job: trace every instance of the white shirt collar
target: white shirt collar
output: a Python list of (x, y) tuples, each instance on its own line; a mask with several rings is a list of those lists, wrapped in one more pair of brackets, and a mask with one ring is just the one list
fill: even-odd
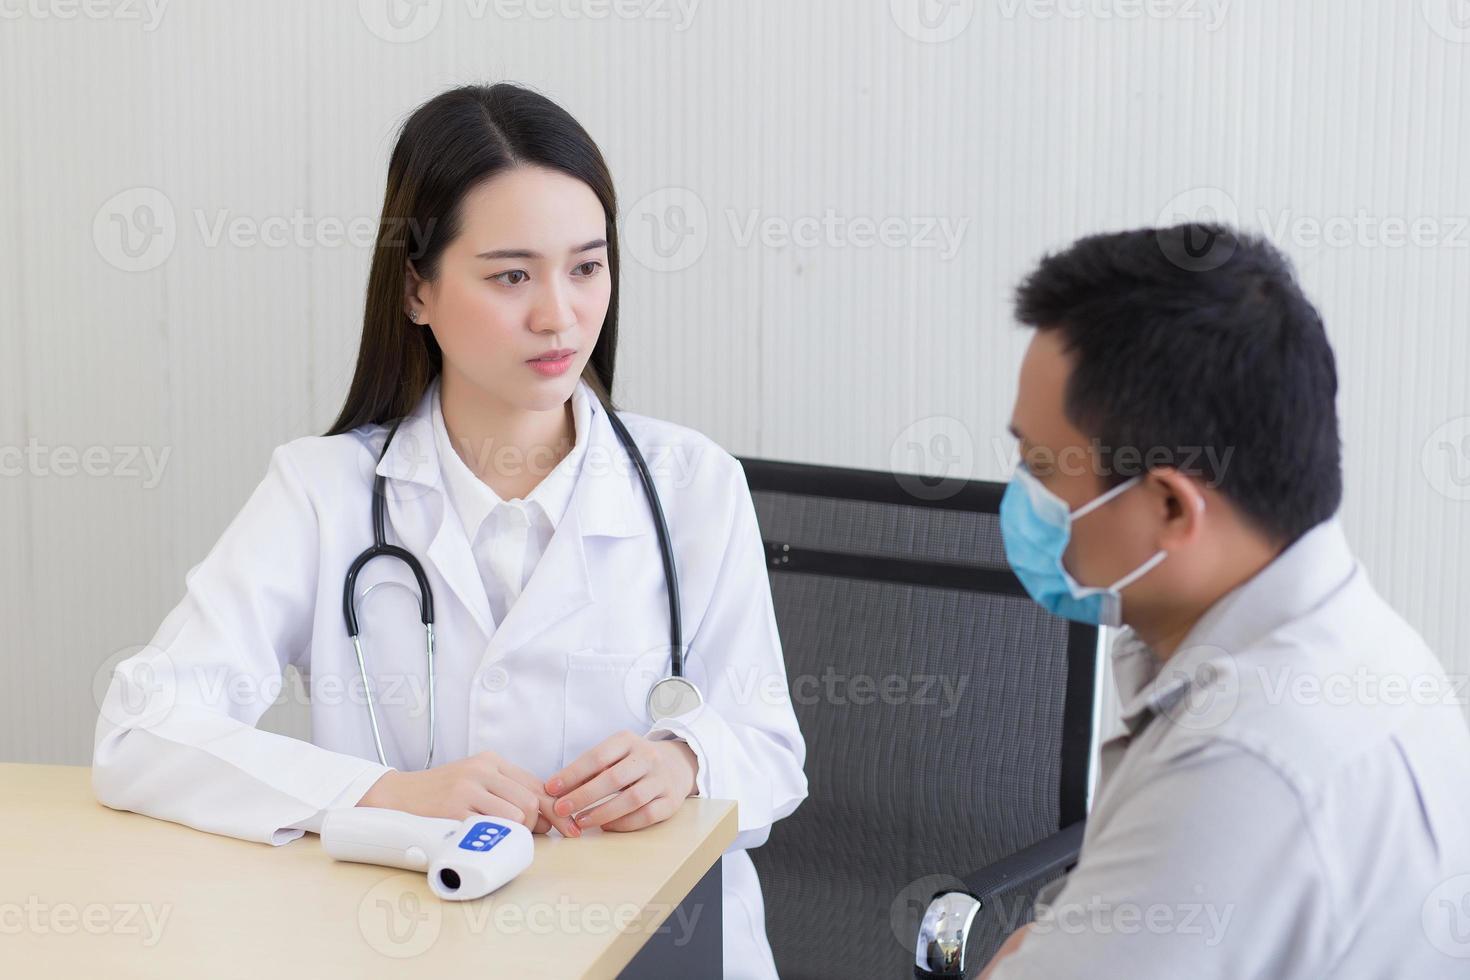
[(569, 453), (537, 485), (527, 497), (505, 501), (470, 469), (453, 447), (443, 419), (440, 397), (441, 377), (435, 377), (430, 394), (432, 426), (445, 490), (469, 538), (473, 540), (485, 519), (499, 507), (508, 504), (531, 512), (529, 518), (537, 508), (553, 528), (559, 525), (570, 504), (590, 433), (591, 397), (585, 382), (579, 381), (571, 397), (574, 428), (574, 444)]
[(1309, 530), (1256, 575), (1217, 601), (1198, 621), (1165, 665), (1131, 628), (1119, 633), (1111, 652), (1114, 679), (1122, 707), (1122, 720), (1131, 730), (1166, 703), (1178, 697), (1199, 677), (1197, 668), (1212, 657), (1237, 655), (1282, 625), (1311, 611), (1340, 588), (1358, 569), (1338, 520), (1334, 517)]

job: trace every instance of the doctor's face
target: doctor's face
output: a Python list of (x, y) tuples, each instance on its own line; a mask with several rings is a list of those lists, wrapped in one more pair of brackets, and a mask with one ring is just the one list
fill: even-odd
[(504, 171), (470, 191), (463, 200), (459, 234), (442, 253), (437, 279), (427, 284), (408, 272), (409, 306), (417, 305), (444, 354), (444, 372), (457, 386), (467, 380), (478, 396), (510, 410), (547, 411), (561, 407), (572, 393), (598, 339), (610, 301), (612, 284), (606, 244), (606, 217), (599, 199), (585, 183), (559, 172), (531, 165)]

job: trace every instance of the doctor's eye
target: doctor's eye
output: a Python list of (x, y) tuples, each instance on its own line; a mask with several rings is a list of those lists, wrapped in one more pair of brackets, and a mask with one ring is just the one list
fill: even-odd
[[(517, 270), (510, 270), (487, 277), (488, 279), (498, 281), (511, 286), (518, 285), (529, 278), (528, 274), (523, 270), (515, 269)], [(520, 277), (513, 280), (509, 277)]]
[(584, 277), (590, 277), (595, 276), (602, 267), (602, 262), (593, 260), (583, 263), (574, 268), (573, 273)]

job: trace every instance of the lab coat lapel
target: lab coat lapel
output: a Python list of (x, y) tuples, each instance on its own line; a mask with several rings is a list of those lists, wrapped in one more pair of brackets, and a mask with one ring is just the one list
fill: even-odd
[(521, 647), (563, 619), (594, 601), (579, 519), (574, 508), (570, 508), (553, 535), (520, 596), (510, 606), (505, 619), (496, 630), (491, 643), (493, 653), (508, 653)]
[(492, 636), (491, 614), (487, 595), (467, 537), (458, 526), (458, 518), (448, 515), (447, 496), (441, 492), (438, 496), (439, 504), (438, 527), (428, 551), (428, 557), (459, 600), (471, 613), (484, 638)]
[[(598, 537), (630, 537), (644, 533), (645, 528), (633, 507), (643, 504), (628, 480), (637, 478), (600, 405), (594, 395), (588, 445), (567, 510), (525, 587), (492, 638), (492, 650), (502, 654), (518, 649), (565, 618), (594, 602), (596, 597), (589, 570), (588, 541)], [(657, 552), (648, 559), (658, 561)]]
[[(388, 541), (406, 548), (437, 573), (471, 615), (485, 640), (492, 635), (491, 614), (487, 597), (467, 538), (449, 512), (430, 418), (431, 400), (438, 382), (436, 378), (411, 415), (404, 418), (375, 471), (385, 476), (388, 502)], [(436, 605), (436, 619), (443, 618)]]

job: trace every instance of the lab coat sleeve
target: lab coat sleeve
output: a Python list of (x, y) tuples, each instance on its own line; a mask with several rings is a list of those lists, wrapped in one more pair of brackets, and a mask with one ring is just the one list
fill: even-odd
[(290, 456), (289, 444), (274, 451), (268, 472), (207, 556), (185, 576), (186, 592), (145, 648), (116, 665), (95, 728), (92, 786), (98, 800), (109, 807), (146, 814), (202, 830), (253, 841), (284, 844), (319, 826), (321, 812), (370, 787), (389, 767), (254, 727), (279, 691), (286, 663), (307, 656), (318, 589), (319, 527), (316, 512)]
[(773, 822), (792, 813), (808, 793), (804, 770), (805, 744), (792, 707), (765, 563), (764, 547), (743, 469), (732, 456), (721, 454), (728, 467), (733, 513), (709, 604), (687, 649), (688, 675), (700, 685), (706, 702), (700, 709), (662, 721), (646, 734), (651, 738), (679, 737), (689, 744), (698, 761), (697, 795), (737, 801), (738, 832), (730, 850), (753, 848), (765, 842)]

